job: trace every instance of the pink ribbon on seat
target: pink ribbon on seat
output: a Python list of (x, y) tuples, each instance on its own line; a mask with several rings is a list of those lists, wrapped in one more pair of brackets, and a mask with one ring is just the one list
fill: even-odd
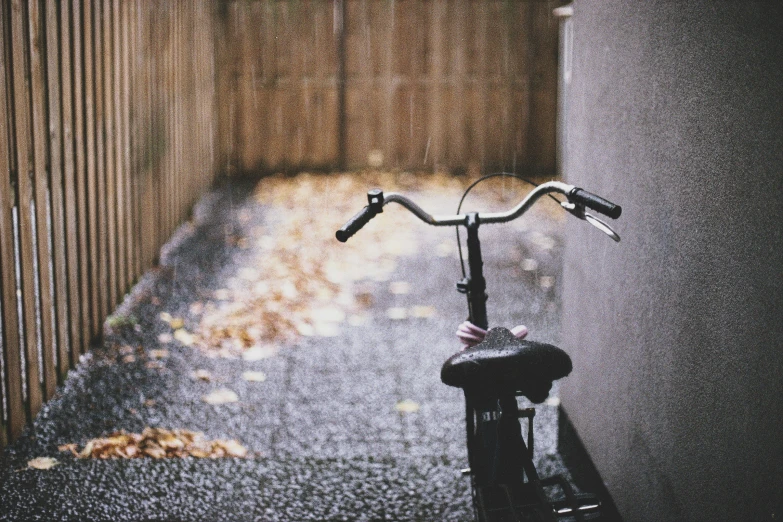
[[(479, 327), (468, 321), (465, 321), (459, 325), (456, 334), (460, 341), (463, 345), (463, 349), (469, 348), (483, 341), (487, 331)], [(518, 325), (511, 329), (512, 334), (519, 339), (523, 339), (528, 333), (528, 328), (523, 325)]]

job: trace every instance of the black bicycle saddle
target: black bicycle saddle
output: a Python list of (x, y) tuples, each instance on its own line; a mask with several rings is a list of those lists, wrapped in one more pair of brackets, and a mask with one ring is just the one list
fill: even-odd
[(441, 370), (441, 381), (448, 385), (461, 388), (504, 393), (512, 392), (518, 395), (524, 395), (534, 403), (543, 402), (547, 397), (554, 380), (567, 376), (572, 370), (571, 358), (562, 349), (549, 344), (517, 339), (507, 328), (497, 327), (489, 330), (485, 338), (480, 344), (455, 354), (444, 363)]

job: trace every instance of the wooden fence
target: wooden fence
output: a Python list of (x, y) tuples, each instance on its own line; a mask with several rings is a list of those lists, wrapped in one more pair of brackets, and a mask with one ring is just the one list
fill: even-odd
[(213, 32), (215, 18), (212, 0), (3, 0), (0, 6), (0, 81), (0, 394), (0, 447), (15, 439), (92, 341), (101, 334), (102, 322), (145, 268), (153, 264), (160, 246), (187, 215), (193, 202), (212, 183), (216, 170), (216, 92)]
[(239, 170), (354, 167), (370, 164), (416, 169), (477, 167), (485, 170), (499, 168), (543, 176), (555, 173), (555, 131), (558, 24), (551, 11), (562, 2), (542, 0), (341, 0), (326, 1), (262, 0), (229, 0), (222, 3), (219, 91), (225, 97), (221, 103), (221, 152), (227, 165)]

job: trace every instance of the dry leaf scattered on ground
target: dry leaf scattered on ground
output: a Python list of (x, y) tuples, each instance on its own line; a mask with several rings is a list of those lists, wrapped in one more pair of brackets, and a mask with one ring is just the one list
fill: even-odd
[(82, 459), (91, 458), (107, 459), (112, 458), (139, 458), (143, 457), (158, 458), (190, 457), (205, 458), (236, 457), (242, 458), (248, 456), (248, 450), (236, 440), (207, 440), (202, 433), (185, 430), (170, 430), (146, 427), (141, 434), (118, 431), (101, 438), (91, 439), (80, 451), (75, 443), (59, 446), (59, 451), (69, 451), (75, 456)]
[(50, 457), (37, 457), (27, 462), (28, 469), (46, 470), (50, 469), (60, 463), (55, 459)]
[[(267, 207), (272, 220), (263, 227), (254, 227), (251, 237), (246, 238), (250, 260), (236, 272), (233, 285), (217, 290), (213, 295), (214, 302), (204, 304), (200, 325), (191, 341), (219, 355), (236, 356), (249, 349), (292, 341), (303, 335), (333, 336), (339, 334), (340, 324), (347, 321), (356, 325), (364, 308), (370, 304), (355, 283), (362, 280), (387, 281), (394, 270), (398, 256), (415, 253), (417, 248), (415, 219), (398, 209), (389, 209), (381, 219), (374, 220), (363, 229), (359, 238), (342, 245), (334, 237), (335, 230), (366, 203), (366, 190), (378, 186), (388, 191), (416, 188), (425, 207), (445, 211), (442, 201), (448, 201), (450, 207), (457, 201), (466, 181), (442, 174), (415, 176), (408, 174), (370, 173), (365, 175), (349, 174), (275, 176), (262, 179), (255, 189), (256, 200)], [(400, 293), (410, 290), (401, 282), (393, 287)]]
[[(432, 213), (453, 213), (466, 186), (476, 179), (472, 176), (456, 177), (447, 174), (366, 172), (362, 173), (314, 175), (303, 173), (293, 177), (279, 175), (263, 178), (255, 188), (255, 200), (266, 207), (267, 223), (250, 227), (248, 235), (236, 240), (249, 254), (244, 266), (239, 267), (229, 284), (213, 293), (212, 300), (199, 304), (200, 323), (193, 333), (185, 331), (178, 319), (168, 314), (162, 317), (176, 332), (165, 337), (166, 342), (176, 339), (185, 345), (199, 346), (215, 356), (237, 357), (249, 350), (291, 342), (302, 336), (338, 336), (342, 323), (361, 324), (367, 320), (366, 310), (372, 303), (372, 292), (363, 288), (362, 281), (388, 281), (396, 268), (398, 257), (416, 253), (421, 224), (405, 210), (393, 205), (385, 209), (383, 216), (368, 223), (356, 237), (342, 245), (334, 237), (334, 232), (365, 204), (367, 190), (378, 187), (387, 192), (416, 192), (416, 201)], [(482, 209), (501, 210), (518, 201), (528, 190), (520, 181), (499, 178), (483, 185), (469, 196), (463, 211), (473, 210), (474, 205)], [(389, 311), (389, 317), (400, 320), (433, 317), (435, 309), (424, 304), (412, 308)], [(409, 282), (389, 282), (389, 291), (400, 296), (413, 291)], [(439, 246), (438, 255), (456, 253), (456, 243), (450, 241)], [(250, 211), (244, 209), (239, 221), (251, 223)]]

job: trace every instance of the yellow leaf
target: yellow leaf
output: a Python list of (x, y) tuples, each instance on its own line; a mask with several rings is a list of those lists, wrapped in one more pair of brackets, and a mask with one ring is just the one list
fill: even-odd
[(49, 457), (38, 457), (28, 461), (28, 468), (42, 470), (47, 470), (59, 464), (59, 463), (56, 459)]
[(264, 359), (272, 357), (277, 354), (278, 349), (274, 346), (269, 345), (265, 346), (254, 346), (250, 348), (243, 352), (242, 357), (245, 361), (255, 361)]
[(407, 318), (407, 310), (402, 307), (394, 307), (387, 309), (387, 318), (394, 320), (403, 320)]
[(417, 318), (429, 318), (434, 316), (436, 311), (433, 306), (424, 306), (419, 305), (413, 306), (410, 310), (410, 316)]
[(408, 399), (400, 401), (394, 406), (396, 410), (401, 413), (413, 413), (418, 412), (420, 407), (418, 403)]
[(184, 320), (181, 318), (173, 318), (169, 323), (172, 329), (176, 330), (181, 328), (184, 327)]
[(219, 445), (224, 449), (228, 456), (235, 457), (243, 458), (247, 456), (248, 450), (241, 444), (235, 440), (229, 440), (227, 441), (219, 441)]
[(186, 346), (192, 346), (195, 341), (195, 336), (183, 328), (175, 330), (173, 337), (181, 343)]
[(219, 405), (236, 402), (238, 401), (238, 397), (236, 393), (231, 390), (225, 388), (221, 388), (214, 391), (209, 394), (202, 397), (202, 400), (207, 403), (213, 405)]
[(259, 371), (245, 371), (242, 375), (243, 379), (249, 382), (264, 382), (266, 379), (266, 373)]
[(209, 383), (212, 377), (209, 371), (202, 369), (196, 369), (198, 370), (194, 371), (192, 375), (194, 379), (204, 381)]

